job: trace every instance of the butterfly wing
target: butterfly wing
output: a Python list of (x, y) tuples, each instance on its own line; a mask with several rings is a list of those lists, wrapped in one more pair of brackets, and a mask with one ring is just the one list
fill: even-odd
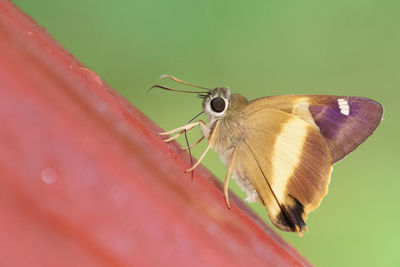
[(316, 126), (292, 114), (276, 109), (254, 109), (249, 105), (244, 110), (244, 118), (243, 123), (246, 129), (246, 135), (243, 141), (236, 144), (236, 160), (237, 164), (233, 174), (238, 178), (244, 180), (248, 179), (258, 195), (262, 203), (266, 206), (270, 218), (274, 225), (283, 230), (288, 231), (300, 232), (305, 229), (305, 222), (308, 213), (317, 207), (327, 192), (331, 170), (331, 158), (328, 145)]
[(261, 98), (250, 102), (251, 107), (256, 110), (265, 109), (277, 109), (295, 115), (312, 124), (316, 125), (328, 144), (332, 158), (332, 162), (334, 163), (340, 160), (356, 148), (372, 134), (382, 119), (383, 111), (382, 105), (368, 98), (324, 95), (285, 95), (283, 96), (276, 96)]

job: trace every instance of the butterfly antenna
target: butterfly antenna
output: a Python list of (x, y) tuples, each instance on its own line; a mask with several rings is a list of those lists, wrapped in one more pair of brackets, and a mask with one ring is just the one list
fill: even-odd
[(198, 88), (210, 91), (211, 89), (196, 85), (188, 83), (177, 78), (171, 75), (165, 74), (164, 74), (160, 76), (160, 80), (166, 78), (170, 79), (176, 82), (186, 85)]
[(151, 87), (147, 89), (147, 93), (148, 92), (154, 88), (158, 88), (169, 91), (182, 92), (187, 93), (191, 93), (200, 94), (205, 92), (201, 91), (189, 91), (181, 90), (170, 88), (160, 85), (155, 85), (151, 86)]

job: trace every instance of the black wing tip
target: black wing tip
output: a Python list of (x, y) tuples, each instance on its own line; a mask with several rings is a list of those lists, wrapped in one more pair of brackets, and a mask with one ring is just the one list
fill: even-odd
[(281, 209), (275, 218), (271, 218), (271, 220), (276, 227), (284, 231), (297, 232), (301, 235), (302, 231), (308, 231), (305, 222), (306, 218), (306, 214), (304, 210), (304, 206), (295, 198), (290, 196), (288, 198), (288, 202), (282, 205), (281, 204)]

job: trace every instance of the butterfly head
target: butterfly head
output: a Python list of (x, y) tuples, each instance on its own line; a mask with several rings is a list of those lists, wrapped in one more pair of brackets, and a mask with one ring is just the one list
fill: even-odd
[(229, 88), (225, 87), (218, 87), (211, 90), (206, 94), (200, 94), (199, 97), (203, 98), (203, 102), (202, 106), (204, 113), (208, 116), (211, 121), (224, 118), (227, 119), (232, 119), (238, 116), (243, 108), (248, 104), (248, 100), (240, 94), (231, 94)]
[(212, 117), (216, 118), (219, 117), (224, 116), (229, 107), (231, 95), (230, 90), (226, 87), (218, 87), (209, 91), (207, 94), (199, 95), (200, 98), (203, 98), (202, 108), (208, 117)]
[(191, 84), (183, 81), (173, 76), (169, 75), (163, 75), (159, 78), (168, 78), (176, 82), (186, 85), (198, 88), (205, 91), (194, 90), (194, 91), (183, 90), (171, 88), (157, 84), (150, 87), (147, 91), (148, 91), (154, 88), (159, 88), (164, 90), (171, 91), (187, 93), (198, 94), (198, 97), (203, 99), (202, 108), (204, 113), (208, 116), (211, 121), (215, 121), (217, 119), (225, 118), (229, 119), (229, 118), (237, 116), (241, 109), (248, 104), (248, 100), (239, 94), (231, 94), (229, 88), (225, 87), (217, 87), (213, 89), (209, 89), (205, 87), (200, 86)]

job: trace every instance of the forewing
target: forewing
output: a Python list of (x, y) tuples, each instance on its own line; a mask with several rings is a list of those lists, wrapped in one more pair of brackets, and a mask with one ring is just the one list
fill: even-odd
[(324, 95), (288, 95), (284, 96), (277, 96), (261, 98), (253, 101), (250, 104), (254, 110), (271, 109), (277, 109), (297, 116), (308, 122), (317, 126), (328, 144), (332, 158), (333, 163), (337, 162), (357, 147), (371, 135), (379, 124), (382, 118), (383, 113), (383, 109), (382, 105), (368, 98)]
[(247, 107), (244, 111), (246, 134), (245, 139), (237, 145), (237, 160), (238, 164), (235, 170), (237, 176), (247, 178), (256, 190), (261, 200), (266, 207), (272, 222), (281, 230), (300, 232), (305, 228), (305, 222), (308, 213), (317, 207), (326, 193), (329, 182), (331, 169), (331, 159), (328, 146), (324, 139), (316, 127), (294, 115), (275, 109), (254, 109)]

